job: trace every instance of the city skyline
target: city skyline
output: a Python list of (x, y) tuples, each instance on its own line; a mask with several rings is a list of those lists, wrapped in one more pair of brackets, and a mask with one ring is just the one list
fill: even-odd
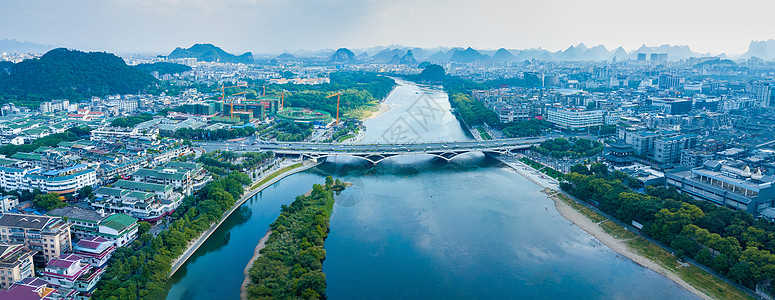
[[(753, 0), (734, 5), (719, 1), (654, 1), (647, 5), (608, 0), (589, 2), (558, 1), (554, 3), (507, 3), (491, 0), (473, 4), (462, 1), (393, 1), (389, 3), (348, 1), (321, 3), (303, 0), (285, 2), (250, 0), (235, 0), (226, 2), (149, 0), (139, 1), (85, 1), (74, 4), (43, 0), (19, 2), (4, 1), (5, 13), (0, 13), (0, 37), (78, 49), (120, 52), (170, 52), (176, 47), (187, 47), (196, 43), (210, 43), (218, 45), (230, 52), (278, 53), (305, 50), (335, 49), (342, 47), (357, 49), (398, 44), (413, 47), (471, 47), (479, 49), (518, 49), (541, 48), (556, 52), (581, 43), (591, 47), (601, 44), (610, 50), (621, 46), (629, 52), (643, 45), (656, 46), (665, 44), (686, 45), (696, 52), (735, 56), (745, 52), (751, 41), (775, 38), (767, 29), (775, 23), (766, 14), (775, 4), (757, 2), (758, 10), (742, 10)], [(702, 13), (696, 13), (701, 6)]]

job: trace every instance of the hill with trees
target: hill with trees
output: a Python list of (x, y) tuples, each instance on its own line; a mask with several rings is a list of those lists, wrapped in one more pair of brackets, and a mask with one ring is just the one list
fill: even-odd
[(55, 99), (84, 100), (96, 95), (100, 97), (111, 94), (131, 94), (143, 92), (151, 86), (155, 86), (158, 82), (154, 77), (136, 68), (127, 65), (124, 60), (112, 54), (103, 52), (85, 52), (60, 48), (48, 52), (39, 58), (27, 60), (15, 64), (7, 62), (0, 64), (0, 103), (12, 102), (18, 105), (33, 107), (37, 106), (39, 102)]
[(211, 44), (196, 44), (188, 48), (182, 48), (178, 47), (171, 52), (168, 58), (172, 59), (187, 58), (195, 58), (199, 61), (211, 62), (234, 63), (239, 63), (248, 64), (253, 63), (253, 57), (251, 52), (247, 52), (239, 56), (228, 53), (220, 48)]
[(355, 54), (350, 50), (346, 48), (339, 48), (329, 59), (329, 61), (335, 63), (348, 63), (356, 61)]
[(192, 68), (188, 66), (180, 64), (175, 63), (163, 62), (159, 62), (155, 63), (145, 63), (134, 66), (147, 74), (155, 71), (159, 73), (159, 75), (174, 74), (186, 72), (192, 70)]

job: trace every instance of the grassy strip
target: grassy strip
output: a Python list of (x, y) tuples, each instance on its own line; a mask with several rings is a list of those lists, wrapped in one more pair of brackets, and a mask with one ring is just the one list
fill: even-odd
[(477, 127), (478, 132), (479, 132), (481, 137), (485, 140), (492, 140), (492, 137), (481, 127)]
[(347, 134), (347, 135), (342, 136), (337, 139), (337, 142), (341, 142), (343, 141), (354, 137), (355, 136), (351, 134)]
[[(681, 266), (675, 256), (659, 246), (640, 237), (631, 240), (625, 241), (627, 245), (641, 255), (648, 258), (676, 274), (691, 285), (706, 294), (715, 299), (754, 299), (747, 294), (732, 286), (713, 275), (693, 265)], [(613, 224), (619, 227), (619, 225)]]
[(519, 160), (540, 172), (558, 180), (562, 179), (564, 175), (562, 172), (555, 170), (547, 166), (545, 166), (528, 158), (524, 157)]
[(593, 210), (581, 204), (580, 204), (561, 193), (557, 193), (556, 196), (557, 197), (572, 207), (577, 211), (578, 211), (594, 222), (598, 223), (607, 219), (607, 218), (599, 214)]
[(681, 266), (676, 257), (661, 247), (641, 237), (599, 214), (587, 207), (574, 201), (565, 195), (558, 193), (557, 197), (596, 223), (607, 220), (599, 225), (609, 234), (616, 238), (621, 240), (637, 253), (653, 261), (676, 274), (685, 281), (697, 289), (715, 299), (754, 299), (747, 294), (732, 286), (715, 276), (693, 265), (685, 266)]
[(257, 183), (252, 186), (250, 190), (255, 189), (268, 182), (281, 174), (285, 172), (299, 167), (303, 165), (302, 163), (297, 163), (290, 166), (281, 169), (275, 172), (266, 178), (263, 179)]

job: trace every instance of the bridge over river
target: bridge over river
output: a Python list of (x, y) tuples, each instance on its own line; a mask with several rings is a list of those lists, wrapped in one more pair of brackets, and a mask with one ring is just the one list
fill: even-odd
[(361, 158), (370, 162), (376, 164), (388, 158), (401, 155), (425, 154), (434, 156), (448, 161), (461, 154), (472, 152), (481, 152), (487, 154), (506, 154), (512, 151), (526, 149), (543, 142), (546, 138), (517, 138), (513, 139), (503, 139), (479, 141), (432, 142), (424, 143), (412, 143), (400, 144), (396, 143), (382, 144), (345, 144), (298, 142), (252, 142), (248, 141), (232, 142), (200, 142), (194, 144), (209, 151), (220, 149), (236, 151), (272, 151), (280, 155), (296, 155), (315, 160), (332, 156), (349, 156)]

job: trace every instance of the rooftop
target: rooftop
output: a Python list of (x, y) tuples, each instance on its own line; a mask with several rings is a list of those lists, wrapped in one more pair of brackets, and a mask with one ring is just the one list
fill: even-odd
[(0, 226), (20, 228), (33, 229), (41, 230), (61, 219), (58, 217), (31, 215), (23, 214), (7, 213), (0, 216)]

